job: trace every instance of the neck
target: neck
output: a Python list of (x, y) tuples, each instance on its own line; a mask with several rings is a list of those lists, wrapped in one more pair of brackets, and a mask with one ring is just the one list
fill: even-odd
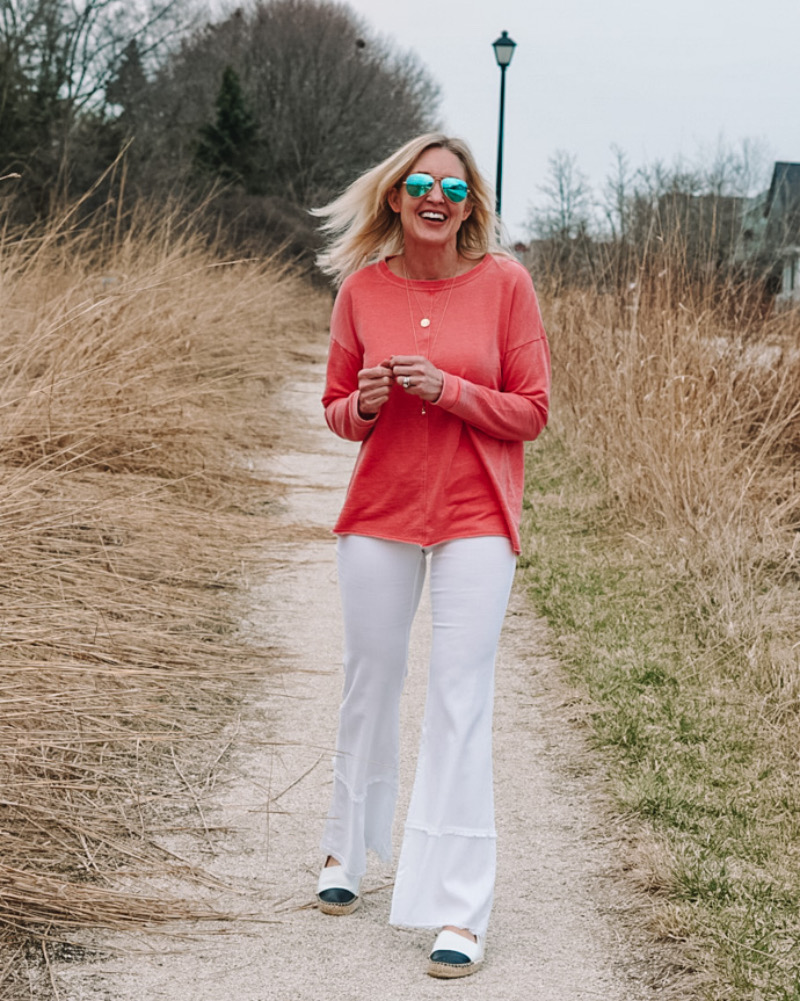
[(415, 246), (407, 243), (404, 249), (404, 268), (407, 277), (418, 280), (439, 280), (453, 277), (459, 273), (463, 263), (455, 246), (449, 245), (443, 247)]

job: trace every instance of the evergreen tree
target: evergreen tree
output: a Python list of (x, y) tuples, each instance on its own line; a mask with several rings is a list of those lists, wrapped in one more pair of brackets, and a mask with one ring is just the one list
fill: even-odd
[(257, 123), (245, 100), (238, 74), (228, 65), (224, 70), (216, 104), (217, 113), (215, 123), (205, 125), (200, 129), (201, 137), (195, 156), (195, 162), (200, 169), (218, 177), (226, 182), (242, 186), (249, 193), (259, 193), (259, 147)]
[(125, 48), (116, 71), (107, 84), (105, 90), (107, 103), (116, 105), (120, 110), (116, 121), (124, 135), (132, 135), (136, 133), (139, 120), (142, 116), (143, 105), (148, 97), (148, 83), (142, 62), (139, 45), (136, 39), (131, 39)]

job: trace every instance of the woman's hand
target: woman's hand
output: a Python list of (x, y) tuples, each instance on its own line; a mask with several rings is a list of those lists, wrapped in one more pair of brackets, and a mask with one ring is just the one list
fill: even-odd
[(363, 369), (358, 372), (358, 410), (361, 417), (369, 419), (375, 416), (388, 399), (394, 380), (390, 361), (386, 360), (376, 367)]
[(434, 402), (439, 399), (443, 388), (443, 373), (438, 369), (424, 356), (392, 356), (388, 363), (390, 367), (396, 383), (406, 392), (429, 402)]

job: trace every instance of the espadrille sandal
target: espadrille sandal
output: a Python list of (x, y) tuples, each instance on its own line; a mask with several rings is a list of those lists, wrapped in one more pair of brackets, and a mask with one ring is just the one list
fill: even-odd
[(481, 937), (475, 942), (449, 930), (442, 930), (437, 937), (430, 955), (427, 973), (432, 977), (449, 979), (467, 976), (475, 972), (483, 961), (484, 941)]
[(352, 913), (360, 904), (359, 890), (360, 886), (360, 878), (352, 876), (345, 872), (342, 865), (325, 867), (321, 871), (318, 883), (317, 894), (319, 910), (325, 914), (341, 916)]

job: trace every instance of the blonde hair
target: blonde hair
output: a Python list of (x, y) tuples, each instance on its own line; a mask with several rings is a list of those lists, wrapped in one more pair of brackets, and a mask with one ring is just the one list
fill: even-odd
[(328, 245), (317, 257), (317, 265), (339, 285), (349, 274), (368, 264), (403, 251), (403, 232), (399, 215), (393, 211), (388, 202), (388, 193), (403, 180), (422, 153), (431, 148), (442, 148), (456, 155), (464, 166), (472, 211), (462, 224), (457, 235), (457, 250), (466, 259), (479, 259), (487, 253), (507, 254), (500, 245), (491, 189), (480, 173), (470, 149), (463, 140), (438, 133), (427, 133), (412, 140), (358, 178), (338, 197), (327, 205), (311, 210), (312, 214), (325, 220), (320, 227), (330, 238)]

